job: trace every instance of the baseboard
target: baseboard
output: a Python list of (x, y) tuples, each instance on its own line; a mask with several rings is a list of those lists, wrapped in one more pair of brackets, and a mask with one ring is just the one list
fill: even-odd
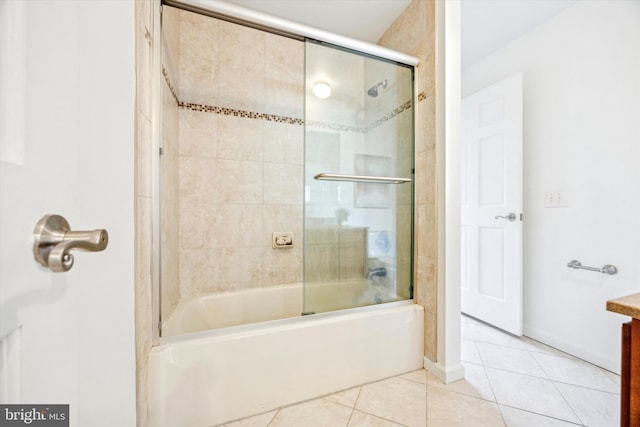
[(447, 384), (464, 378), (464, 366), (460, 363), (449, 366), (445, 366), (440, 363), (435, 363), (426, 357), (424, 357), (424, 368), (439, 379), (444, 383)]
[(566, 340), (533, 328), (527, 327), (526, 324), (523, 328), (524, 335), (535, 340), (593, 364), (620, 375), (620, 360), (613, 360), (601, 355), (588, 350), (580, 346), (574, 345)]

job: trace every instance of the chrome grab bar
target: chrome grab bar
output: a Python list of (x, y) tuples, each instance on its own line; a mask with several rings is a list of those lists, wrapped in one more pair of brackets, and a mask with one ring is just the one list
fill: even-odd
[(74, 258), (70, 251), (76, 249), (93, 252), (102, 251), (108, 246), (108, 234), (106, 230), (100, 229), (89, 231), (71, 231), (68, 223), (64, 217), (57, 215), (44, 215), (37, 224), (33, 231), (34, 243), (33, 248), (34, 256), (37, 262), (55, 272), (66, 272), (74, 265)]
[(401, 184), (409, 182), (413, 182), (411, 178), (392, 177), (374, 176), (351, 175), (343, 174), (339, 174), (321, 173), (314, 176), (314, 179), (319, 180), (341, 181), (352, 182), (377, 183), (388, 184)]
[(591, 271), (599, 272), (604, 274), (613, 275), (617, 274), (619, 270), (615, 266), (608, 264), (600, 268), (584, 266), (582, 266), (581, 262), (577, 260), (571, 260), (566, 266), (575, 269), (581, 269)]

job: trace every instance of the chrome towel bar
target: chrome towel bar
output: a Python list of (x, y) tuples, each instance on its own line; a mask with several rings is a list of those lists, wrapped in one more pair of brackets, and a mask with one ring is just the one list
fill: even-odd
[(409, 182), (413, 182), (411, 178), (392, 177), (374, 176), (351, 175), (341, 174), (320, 173), (314, 176), (314, 179), (319, 180), (344, 181), (349, 182), (379, 183), (386, 184), (401, 184)]
[(618, 273), (618, 269), (615, 266), (608, 264), (600, 268), (593, 267), (583, 266), (580, 261), (576, 260), (571, 260), (566, 266), (575, 269), (580, 269), (598, 272), (610, 275), (614, 275)]

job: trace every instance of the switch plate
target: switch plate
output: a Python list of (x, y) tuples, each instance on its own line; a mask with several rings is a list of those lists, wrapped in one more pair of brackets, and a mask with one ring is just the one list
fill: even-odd
[(545, 194), (545, 207), (550, 208), (558, 208), (567, 206), (565, 193), (561, 191), (547, 191)]

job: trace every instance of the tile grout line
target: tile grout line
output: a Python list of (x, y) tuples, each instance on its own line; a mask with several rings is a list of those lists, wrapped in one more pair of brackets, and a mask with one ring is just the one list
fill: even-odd
[[(484, 363), (484, 361), (479, 349), (478, 349), (476, 345), (476, 351), (477, 349), (478, 356), (481, 362), (482, 369), (489, 385), (494, 401), (497, 405), (499, 405), (498, 401), (497, 396), (492, 383), (490, 379), (487, 371), (487, 367)], [(502, 413), (501, 411), (501, 415), (502, 417)]]
[[(470, 338), (460, 338), (462, 339), (476, 343), (488, 344), (490, 345), (504, 347), (508, 348), (522, 351), (526, 351), (537, 354), (549, 355), (567, 360), (572, 360), (576, 359), (581, 361), (583, 359), (578, 359), (574, 356), (568, 354), (565, 356), (555, 354), (548, 351), (544, 351), (542, 350), (538, 351), (532, 350), (528, 348), (524, 348), (513, 345), (503, 344), (498, 344), (494, 342), (486, 341), (480, 339)], [(560, 352), (562, 350), (553, 349)], [(519, 342), (526, 344), (520, 340)], [(589, 362), (583, 361), (589, 363)]]
[(425, 414), (426, 418), (425, 422), (428, 426), (429, 414), (428, 406), (429, 400), (429, 373), (427, 370), (426, 375), (426, 380), (424, 385), (425, 387)]
[(359, 398), (362, 391), (362, 386), (360, 386), (356, 398), (353, 403), (353, 405), (351, 409), (351, 412), (348, 419), (346, 424), (345, 427), (348, 427), (350, 423), (352, 417), (356, 409), (355, 409)]
[(574, 422), (559, 418), (545, 414), (540, 413), (525, 409), (505, 404), (498, 404), (499, 407), (506, 407), (517, 410), (544, 417), (578, 426), (584, 426), (584, 424), (578, 424)]
[[(503, 372), (507, 372), (545, 380), (550, 381), (555, 389), (559, 392), (565, 402), (574, 414), (578, 420), (582, 423), (582, 419), (578, 415), (573, 408), (569, 403), (564, 396), (556, 386), (554, 382), (551, 380), (539, 361), (532, 355), (530, 351), (526, 350), (524, 351), (531, 356), (542, 371), (546, 378), (542, 378), (531, 375), (514, 372), (504, 369), (496, 368), (492, 368)], [(478, 349), (478, 354), (483, 364), (482, 364), (484, 371), (497, 404), (504, 422), (504, 418), (501, 408), (500, 410), (501, 403), (499, 403), (491, 381), (486, 370), (487, 366), (484, 363), (482, 356)], [(532, 412), (522, 408), (513, 407), (514, 409), (523, 410), (527, 412)], [(544, 414), (537, 414), (543, 416), (549, 416)], [(554, 417), (549, 417), (552, 418), (559, 419)], [(567, 421), (566, 419), (561, 421)]]
[(478, 366), (483, 366), (486, 368), (497, 370), (513, 374), (520, 375), (532, 378), (546, 380), (556, 383), (559, 383), (582, 388), (597, 391), (614, 395), (619, 395), (619, 393), (607, 391), (592, 387), (570, 383), (570, 382), (555, 380), (549, 377), (542, 367), (545, 377), (542, 377), (525, 373), (520, 372), (486, 365), (469, 362), (464, 362)]
[(554, 387), (558, 392), (567, 405), (582, 424), (582, 425), (586, 425), (586, 423), (579, 415), (574, 408), (570, 403), (557, 385), (555, 381), (551, 381)]
[[(569, 403), (565, 397), (556, 385), (554, 381), (549, 378), (547, 373), (542, 365), (529, 350), (525, 350), (534, 360), (536, 364), (540, 367), (546, 378), (542, 378), (531, 375), (513, 372), (509, 370), (497, 368), (492, 368), (500, 371), (513, 373), (530, 377), (542, 379), (551, 382), (553, 386), (558, 392), (571, 411), (582, 424), (585, 425), (583, 421), (578, 415), (574, 409)], [(498, 403), (497, 398), (493, 390), (493, 386), (490, 379), (488, 375), (487, 376), (488, 380), (493, 393), (497, 403), (500, 408), (500, 403)], [(479, 356), (482, 362), (483, 360), (482, 356), (478, 350)], [(519, 410), (524, 410), (530, 412), (522, 408), (512, 407)], [(486, 373), (486, 367), (483, 361), (483, 366), (485, 369), (485, 375)], [(549, 416), (544, 414), (537, 414), (543, 416)], [(552, 418), (559, 419), (554, 417), (549, 417)], [(501, 347), (507, 347), (506, 345)], [(567, 421), (566, 419), (561, 421)]]
[(618, 392), (612, 392), (582, 385), (570, 383), (565, 381), (555, 380), (550, 378), (550, 382), (551, 380), (555, 385), (555, 383), (562, 384), (570, 386), (588, 390), (600, 392), (615, 396), (619, 396), (621, 394)]
[(267, 424), (265, 427), (267, 427), (271, 426), (276, 417), (279, 413), (281, 410), (281, 408), (280, 408), (276, 410), (275, 413), (272, 418)]
[[(487, 368), (499, 370), (501, 371), (534, 378), (546, 380), (556, 383), (564, 384), (576, 387), (578, 387), (590, 390), (597, 391), (614, 395), (619, 395), (619, 392), (613, 392), (594, 387), (587, 386), (559, 380), (556, 380), (550, 377), (546, 370), (544, 369), (544, 365), (540, 362), (532, 355), (536, 363), (541, 369), (545, 376), (543, 377), (530, 374), (502, 368), (491, 366), (484, 365), (484, 363), (479, 364), (471, 362), (464, 362), (478, 366), (483, 366)], [(598, 369), (603, 369), (594, 365), (589, 362), (583, 361), (591, 366), (589, 367), (594, 367)], [(526, 350), (521, 350), (523, 351), (531, 353), (530, 351)], [(504, 346), (495, 344), (493, 344), (497, 346), (508, 347)], [(482, 355), (478, 357), (482, 359)], [(571, 360), (570, 358), (565, 360)]]
[[(358, 411), (376, 418), (391, 422), (395, 424), (397, 424), (403, 427), (409, 427), (395, 421), (379, 416), (363, 410), (357, 409), (356, 408), (359, 399), (362, 392), (362, 390), (365, 385), (359, 387), (358, 396), (357, 396), (352, 409), (352, 413), (350, 416), (349, 421), (350, 423), (351, 417), (356, 410), (358, 410)], [(389, 377), (392, 378), (402, 378), (399, 376), (395, 376), (397, 377)], [(347, 427), (348, 427), (348, 423), (347, 422)], [(373, 384), (375, 383), (371, 383), (369, 384)]]

